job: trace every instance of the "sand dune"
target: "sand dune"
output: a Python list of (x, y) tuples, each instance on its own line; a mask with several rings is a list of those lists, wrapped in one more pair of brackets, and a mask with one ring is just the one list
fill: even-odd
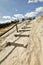
[[(26, 29), (31, 31), (19, 31), (19, 32), (16, 32), (16, 31), (11, 33), (12, 33), (6, 37), (6, 34), (0, 38), (3, 41), (0, 42), (0, 47), (2, 47), (2, 50), (0, 51), (0, 65), (43, 65), (43, 15), (40, 16), (34, 20), (32, 20), (32, 21), (28, 22), (28, 20), (24, 22), (21, 24), (18, 25), (19, 30), (21, 30), (22, 29), (23, 30), (23, 29), (26, 30)], [(26, 47), (18, 45), (17, 44), (22, 44), (23, 45), (26, 44), (27, 46)], [(19, 34), (19, 36), (15, 37), (15, 34)], [(27, 37), (25, 37), (23, 35), (27, 36), (26, 35), (29, 35), (29, 37), (28, 36)], [(13, 44), (16, 44), (17, 46), (15, 46)], [(26, 24), (27, 22), (28, 24)], [(22, 35), (21, 37), (20, 35)], [(5, 38), (4, 40), (3, 38)], [(11, 45), (10, 43), (12, 43)], [(11, 32), (12, 30), (10, 31)], [(24, 27), (26, 27), (24, 28)], [(18, 43), (16, 44), (16, 43)], [(13, 30), (14, 30), (14, 29)], [(9, 43), (9, 44), (8, 44)], [(4, 46), (3, 46), (4, 45)]]

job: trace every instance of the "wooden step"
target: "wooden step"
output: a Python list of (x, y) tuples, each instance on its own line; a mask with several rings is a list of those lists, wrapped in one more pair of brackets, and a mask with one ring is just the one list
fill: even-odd
[(27, 45), (29, 44), (24, 44), (26, 45), (19, 43), (11, 42), (8, 42), (7, 46), (6, 44), (6, 47), (9, 46), (21, 47), (27, 48)]
[(14, 42), (18, 44), (23, 44), (23, 45), (25, 48), (28, 44), (29, 38), (27, 37), (21, 37), (16, 41)]
[(31, 30), (31, 27), (22, 27), (22, 29), (29, 29), (30, 28)]
[(27, 35), (15, 34), (15, 37), (19, 37), (17, 36), (22, 37), (29, 37), (29, 35)]
[(24, 44), (26, 45), (19, 43), (9, 42), (4, 45), (5, 46), (0, 47), (0, 52), (6, 48), (6, 47), (10, 46), (21, 47), (27, 48), (27, 45), (29, 44)]
[(25, 31), (25, 29), (21, 29), (20, 31), (19, 29), (19, 32), (23, 31), (23, 32), (27, 31), (31, 31), (26, 29)]
[(30, 33), (29, 31), (25, 31), (27, 32), (23, 32), (20, 34), (21, 33), (17, 33), (16, 32), (15, 37), (29, 37)]

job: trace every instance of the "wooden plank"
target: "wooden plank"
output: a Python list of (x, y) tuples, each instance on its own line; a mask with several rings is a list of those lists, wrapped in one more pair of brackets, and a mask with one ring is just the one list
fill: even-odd
[(19, 38), (16, 42), (15, 40), (15, 43), (22, 44), (23, 44), (24, 48), (27, 44), (28, 45), (29, 38), (27, 37), (23, 37)]
[(32, 27), (22, 27), (22, 29), (30, 29)]
[(20, 47), (28, 48), (27, 47), (28, 44), (24, 44), (26, 45), (20, 43), (10, 42), (8, 42), (7, 46), (11, 46)]
[(19, 31), (19, 32), (24, 31), (22, 32), (29, 31), (31, 30), (26, 30), (22, 29), (20, 30)]
[(15, 37), (29, 37), (30, 33), (30, 31), (25, 31), (27, 32), (23, 32), (20, 34), (21, 33), (17, 33), (16, 32)]
[(29, 35), (27, 35), (15, 34), (16, 38), (17, 37), (19, 36), (20, 37), (29, 37)]

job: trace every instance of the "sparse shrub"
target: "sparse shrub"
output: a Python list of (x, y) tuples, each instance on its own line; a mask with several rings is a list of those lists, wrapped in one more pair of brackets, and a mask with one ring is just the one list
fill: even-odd
[(22, 21), (25, 21), (24, 17), (23, 19), (22, 17)]

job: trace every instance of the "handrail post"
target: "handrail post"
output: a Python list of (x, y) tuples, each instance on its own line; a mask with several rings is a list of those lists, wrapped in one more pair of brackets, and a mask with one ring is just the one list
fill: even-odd
[(16, 30), (18, 33), (18, 27), (16, 22)]

